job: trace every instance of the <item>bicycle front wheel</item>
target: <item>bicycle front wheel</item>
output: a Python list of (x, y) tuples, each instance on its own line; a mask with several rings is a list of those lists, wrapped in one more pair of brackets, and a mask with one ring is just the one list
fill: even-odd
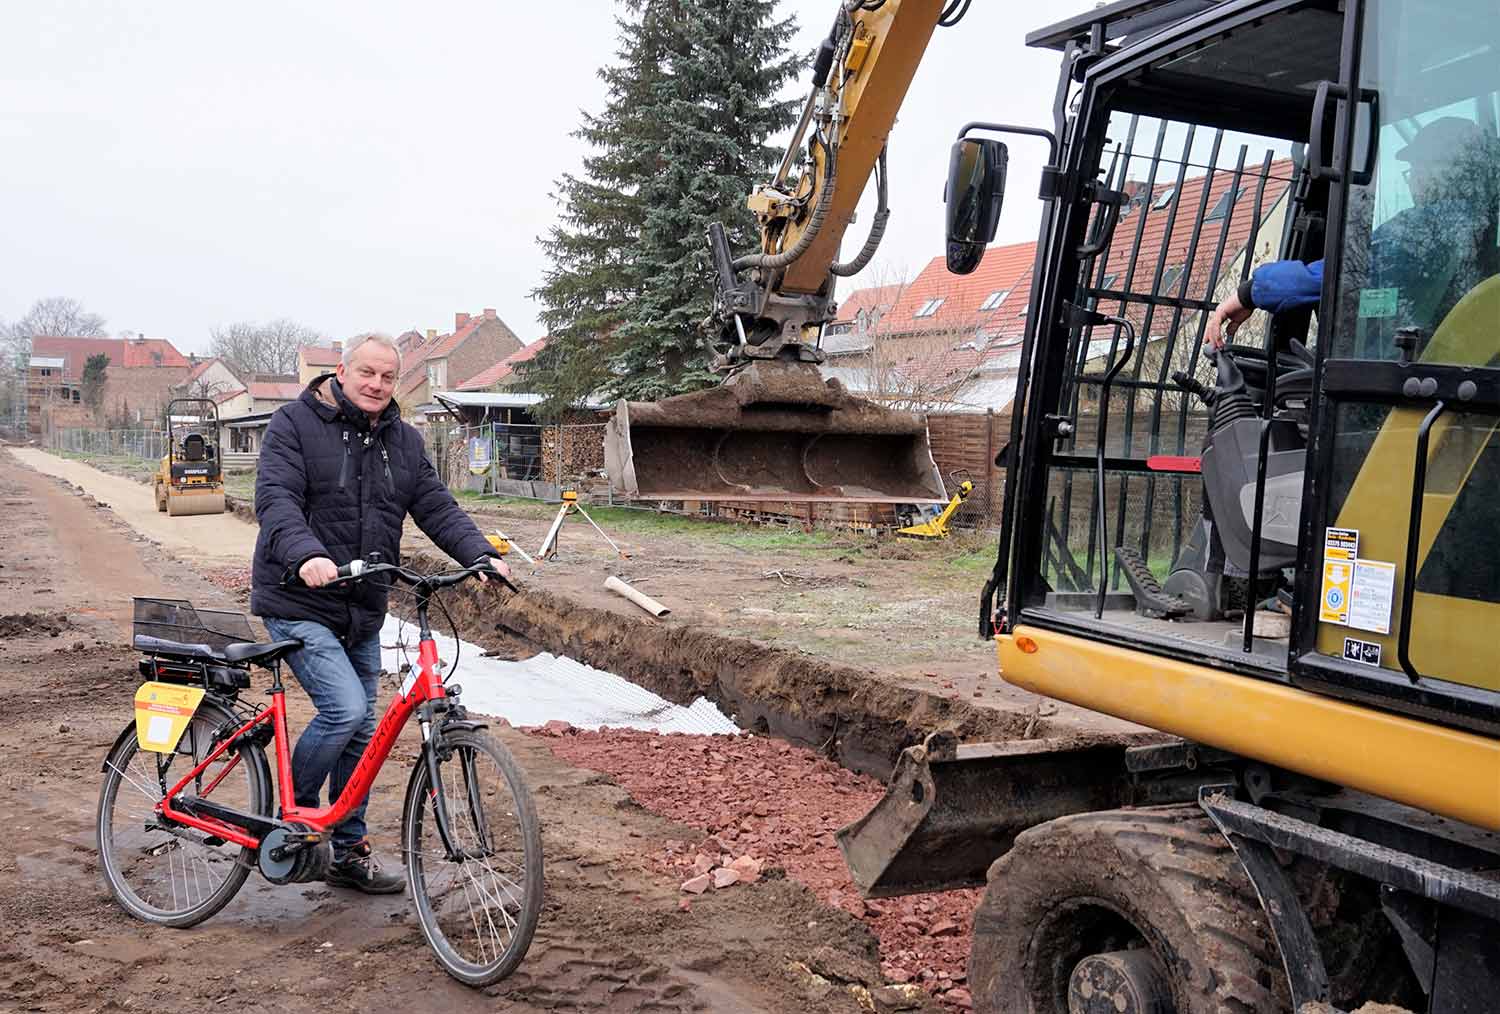
[[(212, 700), (204, 700), (192, 718), (172, 754), (142, 750), (134, 734), (125, 735), (106, 758), (98, 805), (96, 839), (103, 876), (117, 902), (137, 919), (178, 928), (195, 925), (214, 914), (233, 898), (255, 864), (255, 851), (207, 835), (197, 829), (171, 822), (154, 811), (165, 791), (203, 760), (218, 744), (217, 736), (239, 724), (233, 714)], [(259, 745), (246, 743), (223, 754), (182, 791), (184, 796), (198, 796), (240, 811), (263, 816), (271, 813), (271, 788), (268, 768)]]
[[(521, 771), (506, 747), (487, 733), (462, 729), (443, 736), (451, 755), (437, 763), (441, 793), (433, 791), (425, 754), (419, 758), (408, 787), (403, 816), (403, 844), (408, 882), (421, 927), (441, 966), (456, 979), (470, 986), (487, 986), (509, 975), (525, 956), (535, 930), (543, 899), (542, 843), (535, 808)], [(445, 806), (452, 852), (444, 844), (438, 828), (436, 807)]]

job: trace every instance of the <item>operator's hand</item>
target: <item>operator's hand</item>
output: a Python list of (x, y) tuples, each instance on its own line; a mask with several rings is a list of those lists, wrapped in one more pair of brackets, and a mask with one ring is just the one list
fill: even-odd
[(302, 564), (297, 575), (308, 588), (319, 588), (338, 578), (338, 569), (332, 560), (325, 557), (315, 557)]
[(1222, 349), (1226, 343), (1226, 339), (1232, 339), (1241, 324), (1251, 316), (1253, 310), (1244, 306), (1239, 299), (1238, 292), (1233, 292), (1211, 312), (1204, 342), (1216, 349)]

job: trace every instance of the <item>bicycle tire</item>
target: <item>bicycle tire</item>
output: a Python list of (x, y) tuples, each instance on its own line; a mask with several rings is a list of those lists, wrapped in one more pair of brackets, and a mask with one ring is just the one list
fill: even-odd
[[(128, 913), (144, 921), (174, 928), (190, 927), (216, 914), (235, 896), (256, 864), (256, 850), (227, 843), (211, 844), (203, 833), (191, 828), (169, 829), (152, 820), (152, 806), (162, 797), (157, 770), (163, 755), (140, 749), (132, 722), (107, 755), (96, 813), (96, 841), (101, 871), (113, 897)], [(265, 817), (272, 813), (271, 775), (261, 746), (243, 742), (237, 747), (239, 776), (233, 770), (212, 788), (214, 800)], [(180, 773), (166, 779), (169, 786), (212, 750), (214, 731), (240, 723), (231, 710), (212, 699), (202, 701), (165, 768)], [(235, 753), (227, 750), (209, 770), (208, 782), (235, 759)]]
[[(521, 769), (505, 746), (489, 734), (473, 730), (446, 732), (443, 739), (451, 754), (437, 763), (452, 831), (458, 847), (486, 853), (480, 860), (449, 861), (438, 834), (425, 752), (419, 756), (408, 785), (403, 811), (402, 845), (409, 888), (423, 933), (440, 965), (455, 979), (473, 987), (489, 986), (511, 974), (526, 955), (543, 905), (542, 843), (536, 811)], [(499, 777), (490, 782), (479, 768), (481, 761), (491, 762)], [(465, 757), (473, 759), (474, 779), (464, 778)], [(474, 817), (476, 805), (484, 820)], [(477, 791), (468, 791), (477, 780)]]

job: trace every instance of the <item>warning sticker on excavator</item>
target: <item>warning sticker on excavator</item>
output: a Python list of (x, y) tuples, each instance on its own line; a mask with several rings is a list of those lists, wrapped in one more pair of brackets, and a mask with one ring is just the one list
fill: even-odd
[(1348, 625), (1352, 586), (1358, 551), (1359, 534), (1356, 529), (1326, 528), (1320, 606), (1320, 622)]

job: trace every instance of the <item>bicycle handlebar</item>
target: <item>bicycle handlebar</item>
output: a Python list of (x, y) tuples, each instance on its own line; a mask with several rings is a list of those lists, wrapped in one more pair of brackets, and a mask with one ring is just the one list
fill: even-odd
[[(387, 563), (370, 563), (364, 560), (357, 559), (338, 567), (338, 577), (320, 587), (331, 588), (380, 574), (388, 574), (408, 585), (434, 590), (456, 585), (472, 577), (484, 574), (497, 580), (512, 591), (518, 591), (517, 586), (490, 564), (488, 556), (484, 561), (459, 570), (440, 574), (425, 575), (401, 566)], [(306, 586), (297, 574), (291, 574), (283, 584)]]

